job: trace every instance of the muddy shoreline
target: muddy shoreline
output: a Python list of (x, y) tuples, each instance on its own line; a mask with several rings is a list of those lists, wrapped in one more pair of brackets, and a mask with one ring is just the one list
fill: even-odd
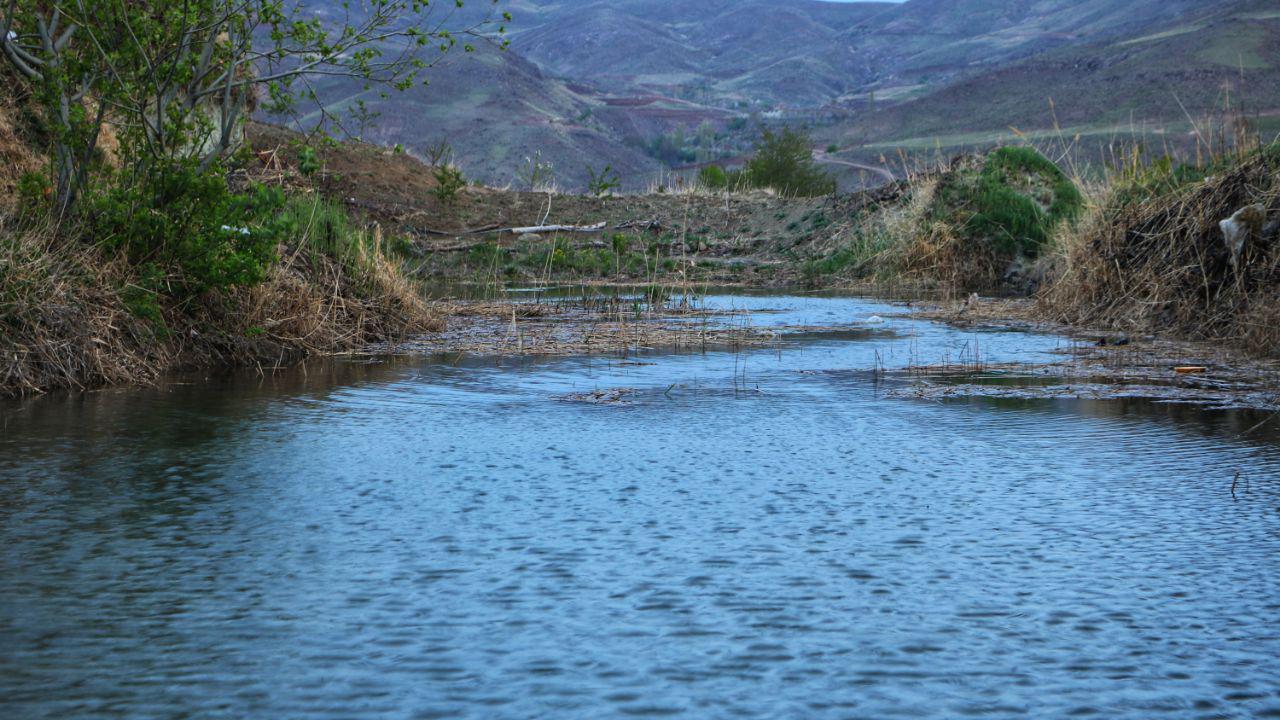
[[(1024, 299), (972, 299), (957, 302), (930, 300), (897, 301), (889, 319), (937, 322), (976, 332), (1020, 331), (1063, 336), (1067, 340), (1051, 362), (988, 363), (979, 355), (949, 364), (920, 364), (898, 369), (861, 368), (891, 385), (890, 397), (932, 400), (979, 397), (1025, 399), (1142, 399), (1226, 409), (1280, 411), (1280, 361), (1261, 360), (1220, 346), (1071, 327), (1039, 319), (1033, 301)], [(596, 302), (532, 301), (443, 301), (450, 322), (447, 330), (368, 348), (365, 354), (380, 356), (500, 356), (527, 357), (610, 356), (624, 360), (658, 352), (738, 352), (768, 347), (783, 352), (815, 337), (869, 340), (893, 335), (872, 317), (839, 324), (754, 326), (751, 312), (707, 308), (694, 301), (653, 304), (622, 296)]]
[(896, 396), (935, 399), (955, 397), (981, 397), (1031, 399), (1145, 399), (1160, 402), (1185, 403), (1221, 409), (1280, 411), (1280, 360), (1260, 359), (1220, 345), (1070, 326), (1046, 320), (1038, 315), (1034, 299), (977, 299), (962, 301), (914, 303), (902, 316), (945, 323), (958, 328), (993, 331), (1024, 331), (1060, 335), (1072, 341), (1056, 352), (1061, 358), (1049, 363), (978, 366), (969, 369), (932, 366), (907, 369), (900, 379), (912, 379), (912, 386), (894, 391)]

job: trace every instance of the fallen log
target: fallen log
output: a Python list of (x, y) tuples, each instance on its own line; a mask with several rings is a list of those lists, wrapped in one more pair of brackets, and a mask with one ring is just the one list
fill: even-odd
[(596, 224), (583, 226), (563, 225), (547, 225), (515, 228), (511, 228), (506, 231), (517, 235), (538, 234), (555, 233), (559, 232), (566, 233), (594, 233), (603, 231), (608, 225), (604, 221)]
[(608, 223), (602, 222), (592, 225), (579, 226), (569, 225), (547, 225), (523, 227), (509, 227), (491, 226), (469, 230), (455, 231), (443, 231), (422, 227), (411, 228), (414, 233), (425, 235), (459, 238), (483, 234), (495, 233), (499, 234), (508, 233), (518, 235), (553, 233), (593, 233), (600, 232), (606, 229)]
[(443, 231), (422, 227), (410, 228), (413, 232), (421, 234), (445, 237), (453, 237), (457, 238), (481, 234), (504, 231), (501, 227), (496, 225), (487, 227), (460, 231)]

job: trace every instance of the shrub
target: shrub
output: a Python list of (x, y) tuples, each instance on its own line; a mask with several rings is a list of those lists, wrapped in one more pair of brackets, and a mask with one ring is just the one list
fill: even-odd
[(310, 146), (304, 146), (299, 149), (298, 156), (298, 167), (301, 174), (305, 177), (312, 177), (321, 169), (322, 165), (316, 150)]
[(712, 190), (719, 190), (728, 187), (728, 178), (724, 170), (720, 167), (716, 165), (710, 165), (702, 169), (699, 173), (699, 182), (704, 188)]
[(19, 203), (19, 208), (24, 212), (34, 212), (48, 207), (48, 202), (52, 195), (54, 189), (45, 174), (33, 172), (26, 172), (20, 177), (16, 187)]
[(121, 294), (122, 302), (131, 315), (147, 323), (158, 336), (164, 337), (170, 334), (164, 320), (161, 296), (164, 285), (164, 274), (158, 266), (148, 265), (140, 270), (137, 278), (125, 286)]
[(612, 194), (612, 191), (621, 187), (620, 176), (612, 170), (611, 165), (607, 165), (599, 172), (590, 167), (586, 168), (589, 177), (588, 184), (588, 192), (595, 197), (604, 197)]
[(437, 167), (433, 171), (433, 175), (436, 182), (436, 186), (431, 191), (434, 196), (443, 203), (452, 203), (457, 197), (460, 190), (467, 186), (467, 182), (461, 170), (453, 166), (442, 165)]
[(547, 190), (554, 185), (554, 167), (551, 162), (542, 160), (542, 153), (539, 149), (531, 156), (526, 156), (524, 165), (517, 171), (517, 179), (520, 185), (526, 187), (531, 191), (537, 192)]
[(757, 153), (747, 164), (745, 170), (747, 180), (752, 186), (772, 188), (782, 195), (790, 197), (813, 197), (833, 193), (836, 189), (836, 181), (827, 173), (819, 169), (813, 159), (812, 142), (806, 134), (788, 128), (779, 133), (765, 130)]
[(275, 258), (275, 247), (282, 227), (276, 213), (285, 201), (281, 190), (255, 185), (243, 193), (231, 193), (223, 176), (215, 172), (201, 172), (186, 162), (155, 168), (143, 178), (105, 191), (92, 199), (89, 226), (94, 239), (109, 249), (124, 251), (134, 265), (154, 265), (172, 276), (168, 286), (179, 294), (194, 295), (207, 290), (260, 283)]
[(453, 149), (451, 144), (446, 138), (442, 138), (425, 146), (423, 150), (427, 163), (430, 167), (435, 168), (451, 165), (453, 158)]

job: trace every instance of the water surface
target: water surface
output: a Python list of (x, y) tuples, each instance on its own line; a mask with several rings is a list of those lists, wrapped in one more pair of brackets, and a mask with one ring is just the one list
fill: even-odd
[[(4, 405), (0, 445), (0, 716), (8, 718), (431, 718), (581, 718), (656, 716), (727, 718), (1280, 717), (1280, 442), (1258, 416), (1134, 402), (888, 400), (873, 368), (922, 362), (1043, 361), (1063, 340), (1015, 333), (971, 333), (900, 319), (855, 332), (856, 322), (892, 308), (844, 298), (719, 297), (712, 302), (752, 310), (752, 324), (842, 324), (840, 332), (809, 334), (801, 344), (749, 352), (555, 360), (423, 359), (322, 364), (268, 378), (244, 375), (152, 390), (124, 389)], [(565, 402), (567, 394), (622, 387), (635, 389), (624, 406)]]

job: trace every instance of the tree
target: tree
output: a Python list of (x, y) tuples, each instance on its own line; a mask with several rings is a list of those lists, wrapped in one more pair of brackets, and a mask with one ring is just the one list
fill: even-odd
[(756, 155), (746, 163), (745, 172), (752, 186), (773, 188), (782, 195), (808, 197), (833, 193), (837, 187), (834, 178), (819, 168), (813, 158), (812, 141), (804, 133), (787, 128), (778, 134), (766, 129)]
[(273, 110), (285, 110), (301, 100), (317, 100), (308, 80), (320, 75), (361, 79), (367, 86), (403, 90), (425, 81), (423, 72), (460, 44), (469, 53), (480, 40), (505, 45), (505, 24), (511, 16), (496, 9), (500, 0), (479, 0), (487, 10), (467, 17), (461, 28), (450, 28), (465, 3), (454, 0), (442, 17), (427, 0), (347, 0), (342, 21), (334, 23), (305, 12), (304, 0), (0, 0), (0, 49), (11, 64), (34, 84), (52, 136), (57, 194), (62, 211), (71, 208), (86, 182), (102, 129), (109, 121), (118, 131), (126, 169), (144, 172), (154, 163), (193, 162), (204, 172), (230, 154), (247, 109), (261, 92)]

